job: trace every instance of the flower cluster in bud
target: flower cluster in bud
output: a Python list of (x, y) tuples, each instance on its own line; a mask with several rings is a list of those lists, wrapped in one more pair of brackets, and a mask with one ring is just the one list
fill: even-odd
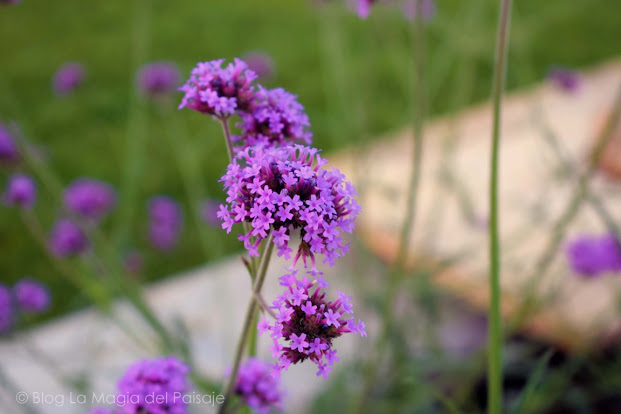
[(79, 178), (72, 182), (65, 190), (63, 196), (65, 208), (70, 212), (75, 214), (85, 219), (97, 222), (104, 218), (116, 205), (116, 191), (108, 184), (101, 181), (89, 178)]
[(239, 113), (243, 123), (238, 125), (242, 131), (240, 136), (234, 137), (234, 141), (240, 143), (243, 148), (254, 145), (275, 146), (283, 146), (294, 143), (311, 145), (312, 141), (312, 134), (308, 129), (310, 125), (309, 119), (305, 112), (303, 107), (297, 100), (296, 96), (281, 88), (268, 89), (259, 86), (253, 111), (248, 113)]
[(58, 220), (51, 230), (48, 242), (50, 250), (58, 257), (67, 257), (83, 253), (89, 246), (88, 239), (80, 227), (70, 219), (64, 218)]
[(294, 231), (299, 230), (301, 241), (293, 262), (294, 266), (300, 257), (307, 266), (307, 258), (311, 259), (313, 273), (318, 273), (315, 266), (315, 253), (324, 255), (326, 263), (332, 265), (335, 259), (345, 254), (350, 247), (341, 236), (341, 231), (351, 233), (360, 207), (354, 198), (356, 194), (353, 185), (336, 169), (327, 170), (323, 167), (327, 161), (319, 156), (319, 150), (299, 145), (275, 148), (251, 147), (239, 152), (221, 180), (227, 193), (227, 203), (220, 206), (219, 218), (223, 221), (222, 227), (230, 232), (235, 223), (249, 222), (252, 230), (247, 234), (239, 236), (251, 256), (258, 256), (258, 245), (271, 233), (279, 255), (289, 260), (293, 251), (289, 245)]
[(595, 277), (605, 273), (621, 271), (621, 243), (612, 235), (606, 234), (602, 236), (583, 236), (576, 238), (567, 244), (566, 255), (572, 269), (576, 273), (583, 276), (591, 277)]
[(17, 206), (26, 209), (31, 209), (36, 201), (36, 184), (30, 176), (23, 174), (14, 174), (9, 179), (7, 187), (2, 196), (3, 203), (8, 206)]
[(252, 83), (258, 76), (248, 68), (247, 64), (240, 59), (236, 59), (223, 68), (224, 59), (217, 60), (199, 63), (192, 71), (189, 79), (179, 90), (185, 93), (179, 108), (180, 109), (185, 107), (223, 119), (232, 115), (237, 111), (251, 111), (255, 93)]
[(117, 386), (118, 391), (117, 396), (120, 414), (139, 414), (143, 413), (158, 414), (187, 414), (187, 407), (183, 397), (190, 389), (190, 383), (188, 379), (189, 367), (175, 357), (169, 357), (140, 360), (129, 367)]
[(269, 365), (258, 359), (254, 358), (250, 358), (240, 367), (235, 384), (234, 392), (254, 411), (260, 414), (267, 414), (274, 408), (282, 409), (284, 392), (280, 386), (279, 378), (272, 375), (272, 371)]
[(326, 291), (328, 284), (320, 277), (312, 281), (308, 280), (306, 276), (301, 280), (297, 280), (295, 269), (292, 273), (280, 277), (281, 285), (286, 287), (285, 292), (274, 301), (272, 307), (276, 313), (276, 319), (271, 325), (265, 317), (259, 322), (258, 327), (260, 333), (269, 332), (273, 342), (271, 348), (272, 354), (278, 361), (274, 368), (277, 373), (287, 369), (290, 365), (309, 360), (316, 364), (318, 368), (317, 376), (328, 377), (332, 365), (337, 361), (336, 350), (332, 349), (333, 340), (345, 333), (354, 332), (366, 337), (365, 326), (363, 322), (347, 316), (353, 313), (351, 298), (339, 291), (339, 299), (330, 302), (326, 297)]
[(72, 92), (83, 82), (85, 75), (83, 66), (79, 63), (71, 62), (72, 63), (67, 63), (60, 67), (55, 74), (53, 80), (53, 88), (56, 94), (61, 95), (66, 95)]

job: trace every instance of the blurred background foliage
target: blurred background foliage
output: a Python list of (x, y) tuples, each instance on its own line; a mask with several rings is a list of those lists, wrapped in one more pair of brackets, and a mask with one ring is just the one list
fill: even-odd
[[(398, 9), (381, 3), (364, 22), (339, 1), (275, 0), (189, 0), (178, 2), (151, 0), (88, 2), (76, 0), (24, 0), (20, 5), (0, 8), (0, 121), (17, 121), (26, 136), (64, 185), (80, 175), (103, 179), (124, 190), (123, 180), (136, 180), (136, 192), (119, 194), (129, 225), (113, 216), (105, 222), (106, 229), (122, 226), (128, 237), (117, 239), (119, 251), (137, 250), (145, 256), (144, 280), (155, 280), (240, 250), (240, 243), (220, 230), (209, 228), (196, 220), (198, 198), (224, 198), (218, 180), (226, 168), (226, 152), (218, 125), (193, 111), (176, 111), (180, 95), (156, 106), (135, 97), (134, 73), (141, 64), (156, 60), (175, 61), (186, 78), (196, 62), (224, 57), (229, 59), (257, 49), (273, 57), (277, 74), (265, 84), (269, 87), (281, 86), (294, 93), (306, 107), (311, 120), (315, 146), (327, 151), (347, 146), (357, 146), (408, 123), (411, 116), (412, 70), (410, 24)], [(551, 64), (583, 68), (619, 54), (621, 3), (617, 0), (521, 0), (514, 5), (508, 86), (510, 90), (542, 80)], [(428, 25), (426, 44), (426, 91), (429, 116), (449, 113), (489, 97), (497, 8), (497, 1), (437, 0), (437, 15)], [(10, 284), (28, 274), (51, 285), (55, 307), (46, 317), (79, 308), (87, 301), (57, 275), (27, 234), (15, 211), (4, 209), (0, 211), (1, 281)], [(185, 231), (180, 246), (168, 255), (150, 249), (146, 236), (146, 202), (153, 194), (170, 194), (184, 203), (186, 231), (202, 228), (201, 232)], [(86, 70), (86, 82), (74, 93), (66, 97), (55, 97), (50, 83), (55, 70), (66, 61), (82, 62)], [(58, 196), (41, 189), (36, 213), (49, 228), (61, 209)], [(8, 173), (0, 170), (0, 182), (5, 183)], [(186, 197), (188, 187), (193, 197)]]

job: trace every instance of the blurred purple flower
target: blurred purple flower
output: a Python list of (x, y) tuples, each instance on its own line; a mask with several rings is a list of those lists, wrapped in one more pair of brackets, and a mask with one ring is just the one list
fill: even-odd
[(607, 234), (603, 236), (581, 236), (574, 239), (568, 243), (566, 250), (566, 256), (573, 271), (582, 276), (591, 277), (595, 277), (608, 272), (616, 272), (621, 271), (621, 248), (617, 240), (611, 235)]
[(247, 64), (249, 69), (254, 72), (259, 78), (264, 80), (272, 78), (274, 74), (274, 63), (271, 57), (267, 54), (263, 52), (259, 51), (252, 51), (245, 54), (242, 58)]
[(286, 287), (286, 291), (275, 300), (271, 308), (276, 310), (276, 319), (272, 325), (265, 318), (258, 324), (259, 333), (269, 332), (273, 342), (272, 355), (279, 360), (274, 368), (275, 374), (288, 369), (289, 365), (309, 360), (317, 365), (318, 369), (317, 376), (328, 377), (332, 365), (339, 360), (333, 347), (333, 340), (345, 333), (357, 333), (363, 337), (367, 336), (363, 322), (352, 317), (346, 317), (353, 313), (351, 298), (341, 291), (338, 300), (330, 301), (326, 299), (327, 283), (319, 280), (309, 281), (306, 276), (301, 280), (296, 279), (296, 270), (289, 274), (280, 277), (281, 285)]
[(170, 197), (160, 195), (152, 198), (148, 203), (149, 219), (149, 238), (153, 246), (158, 249), (163, 251), (173, 249), (178, 241), (183, 225), (183, 216), (181, 208), (177, 202)]
[(369, 16), (371, 7), (373, 4), (377, 2), (377, 0), (356, 0), (356, 11), (359, 17), (363, 19), (365, 19)]
[(19, 310), (26, 313), (39, 313), (47, 310), (50, 304), (50, 296), (49, 291), (46, 286), (36, 280), (28, 279), (21, 279), (13, 288), (13, 290)]
[(48, 242), (51, 250), (57, 257), (66, 257), (79, 254), (83, 252), (87, 249), (89, 244), (87, 238), (79, 227), (74, 222), (69, 219), (64, 218), (57, 221), (50, 233)]
[(7, 187), (2, 196), (3, 203), (8, 206), (17, 206), (26, 209), (31, 209), (35, 202), (36, 198), (36, 185), (30, 176), (23, 174), (14, 174), (9, 179)]
[(309, 119), (302, 106), (297, 100), (297, 96), (292, 94), (281, 88), (277, 88), (269, 90), (260, 86), (256, 95), (257, 99), (253, 111), (239, 114), (243, 122), (237, 125), (243, 130), (241, 136), (234, 136), (233, 140), (240, 143), (241, 148), (257, 145), (262, 145), (270, 147), (277, 146), (283, 146), (296, 143), (310, 145), (312, 141), (312, 134), (309, 130), (310, 124)]
[(2, 123), (0, 123), (0, 165), (11, 165), (15, 163), (20, 157), (18, 148), (12, 136)]
[(210, 226), (216, 228), (220, 228), (221, 224), (218, 214), (220, 203), (220, 201), (209, 199), (203, 201), (202, 206), (201, 217), (204, 222)]
[(12, 297), (10, 289), (4, 285), (0, 284), (0, 334), (8, 332), (12, 326), (13, 322), (13, 310)]
[(554, 67), (549, 70), (548, 75), (548, 80), (554, 85), (560, 89), (567, 92), (573, 93), (577, 92), (581, 85), (582, 81), (580, 76), (578, 72), (567, 68), (559, 67)]
[(21, 0), (0, 0), (0, 4), (16, 4), (21, 2)]
[(117, 384), (117, 404), (119, 408), (119, 414), (139, 414), (143, 413), (160, 414), (187, 414), (187, 409), (183, 396), (190, 390), (191, 385), (187, 378), (189, 371), (189, 367), (175, 357), (170, 356), (158, 358), (141, 360), (131, 365)]
[(137, 74), (137, 83), (140, 91), (146, 96), (155, 97), (173, 92), (180, 86), (180, 81), (181, 77), (179, 69), (175, 63), (171, 62), (152, 62), (141, 67)]
[(431, 20), (435, 16), (436, 12), (436, 5), (434, 0), (407, 0), (403, 5), (403, 12), (406, 17), (410, 20), (414, 20), (416, 16), (419, 9), (421, 10), (422, 14), (423, 21), (427, 22)]
[(186, 107), (202, 113), (213, 115), (219, 118), (226, 118), (232, 115), (237, 111), (250, 111), (254, 97), (254, 87), (252, 83), (258, 76), (248, 68), (246, 63), (237, 58), (222, 69), (223, 59), (204, 62), (199, 62), (192, 71), (190, 77), (179, 90), (185, 93), (181, 103), (179, 109)]
[(66, 63), (59, 68), (55, 74), (53, 80), (53, 90), (59, 95), (66, 95), (74, 91), (83, 81), (85, 76), (83, 66), (78, 63), (72, 62), (70, 63)]
[(273, 375), (269, 365), (259, 359), (253, 358), (249, 358), (240, 368), (236, 381), (235, 388), (235, 394), (239, 396), (254, 412), (261, 414), (267, 414), (274, 408), (283, 410), (283, 398), (284, 392), (281, 388), (279, 379)]
[(89, 220), (99, 221), (113, 209), (116, 205), (116, 191), (108, 184), (101, 181), (89, 178), (78, 178), (71, 183), (65, 190), (63, 196), (65, 208), (69, 211)]

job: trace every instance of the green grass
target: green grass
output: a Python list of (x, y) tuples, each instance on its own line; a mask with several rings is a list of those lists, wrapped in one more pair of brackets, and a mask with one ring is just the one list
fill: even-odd
[[(223, 0), (174, 2), (153, 0), (150, 9), (148, 60), (172, 60), (179, 64), (185, 76), (197, 61), (238, 56), (255, 48), (269, 53), (276, 63), (277, 73), (267, 86), (281, 86), (299, 95), (311, 118), (316, 146), (327, 150), (359, 143), (409, 122), (412, 84), (412, 66), (409, 27), (398, 11), (381, 4), (365, 22), (336, 4), (319, 9), (309, 0)], [(30, 139), (48, 154), (47, 162), (64, 184), (82, 175), (100, 178), (120, 186), (125, 156), (129, 107), (134, 75), (132, 65), (133, 2), (128, 1), (24, 0), (22, 4), (0, 8), (0, 120), (16, 120)], [(186, 231), (179, 249), (167, 256), (150, 250), (146, 239), (145, 200), (162, 192), (187, 201), (182, 181), (166, 130), (175, 124), (174, 145), (183, 149), (182, 162), (197, 166), (198, 173), (193, 182), (207, 195), (222, 198), (218, 179), (226, 167), (225, 150), (217, 123), (190, 110), (175, 111), (176, 99), (170, 105), (170, 114), (162, 119), (153, 108), (148, 109), (146, 144), (139, 148), (145, 162), (139, 172), (137, 214), (128, 231), (132, 238), (122, 249), (134, 248), (146, 254), (145, 280), (154, 280), (239, 250), (238, 242), (217, 229), (206, 230), (207, 249), (203, 249), (186, 201)], [(619, 54), (621, 2), (610, 0), (523, 0), (515, 4), (507, 86), (512, 89), (541, 79), (551, 64), (584, 67)], [(437, 18), (429, 25), (427, 75), (430, 114), (446, 113), (489, 97), (497, 6), (495, 1), (439, 0)], [(0, 210), (0, 272), (6, 284), (28, 275), (51, 284), (55, 298), (53, 315), (83, 306), (86, 301), (58, 276), (27, 235), (13, 210)], [(74, 94), (65, 98), (54, 97), (50, 83), (54, 70), (65, 61), (81, 61), (87, 69), (87, 82)], [(60, 210), (57, 200), (43, 190), (35, 212), (48, 228)], [(110, 230), (116, 220), (110, 219), (103, 227)], [(8, 174), (0, 172), (2, 183)]]

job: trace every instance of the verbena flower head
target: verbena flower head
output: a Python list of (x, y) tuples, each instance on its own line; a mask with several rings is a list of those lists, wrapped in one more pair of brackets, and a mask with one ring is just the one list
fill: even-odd
[(179, 87), (181, 78), (179, 70), (176, 64), (172, 62), (152, 62), (141, 67), (137, 74), (137, 84), (141, 92), (147, 96), (155, 97), (173, 92)]
[(50, 296), (49, 291), (46, 286), (36, 280), (28, 279), (21, 279), (13, 288), (14, 295), (18, 307), (21, 312), (28, 313), (38, 313), (43, 312), (49, 308), (50, 302)]
[(283, 398), (284, 392), (281, 388), (279, 379), (272, 374), (272, 370), (268, 364), (256, 358), (250, 358), (240, 367), (235, 385), (234, 392), (255, 412), (262, 414), (267, 414), (274, 408), (283, 409)]
[(89, 245), (88, 239), (78, 225), (71, 220), (66, 218), (64, 218), (57, 221), (50, 233), (48, 243), (52, 253), (59, 257), (67, 257), (79, 254), (85, 251)]
[(158, 249), (164, 251), (169, 250), (175, 247), (178, 241), (183, 225), (183, 217), (181, 208), (177, 202), (168, 196), (155, 196), (148, 202), (149, 220), (149, 238), (153, 246)]
[(62, 65), (56, 72), (53, 79), (53, 88), (55, 92), (60, 95), (65, 95), (74, 91), (84, 80), (84, 70), (82, 65), (78, 63), (73, 62)]
[(223, 228), (230, 232), (234, 224), (246, 221), (251, 224), (251, 232), (246, 236), (239, 236), (251, 256), (258, 256), (258, 245), (271, 232), (279, 255), (289, 260), (293, 251), (290, 245), (290, 238), (298, 231), (302, 239), (293, 262), (294, 266), (300, 257), (307, 266), (307, 258), (311, 259), (313, 273), (318, 273), (315, 266), (315, 254), (323, 255), (326, 263), (333, 264), (335, 258), (342, 256), (349, 250), (349, 244), (344, 242), (341, 233), (353, 231), (355, 218), (361, 208), (354, 198), (356, 194), (353, 185), (336, 169), (327, 170), (323, 167), (327, 161), (319, 156), (319, 150), (299, 145), (289, 147), (273, 148), (251, 147), (239, 152), (221, 179), (228, 196), (219, 213)]
[(566, 250), (567, 259), (573, 271), (580, 275), (590, 277), (595, 277), (608, 272), (617, 272), (621, 271), (621, 247), (614, 236), (607, 234), (602, 236), (581, 236), (574, 239), (568, 243)]
[(11, 165), (18, 161), (20, 157), (18, 148), (12, 136), (3, 124), (0, 123), (0, 165)]
[(259, 51), (252, 51), (247, 53), (243, 56), (243, 60), (247, 63), (249, 69), (255, 73), (259, 79), (270, 79), (274, 74), (274, 63), (271, 57), (267, 54), (263, 52)]
[(2, 196), (3, 203), (8, 206), (16, 206), (27, 209), (31, 209), (36, 200), (36, 185), (30, 176), (23, 174), (14, 174), (9, 179), (7, 187)]
[(65, 208), (69, 211), (89, 220), (99, 221), (109, 213), (116, 205), (116, 191), (108, 184), (101, 181), (89, 178), (79, 178), (72, 182), (65, 190), (63, 195)]
[(272, 309), (275, 309), (276, 319), (271, 325), (265, 318), (258, 325), (259, 333), (269, 332), (273, 341), (272, 354), (279, 362), (273, 367), (277, 373), (287, 369), (292, 364), (309, 360), (316, 364), (318, 368), (317, 376), (328, 377), (331, 367), (338, 359), (336, 350), (332, 348), (333, 340), (345, 333), (355, 332), (366, 338), (365, 323), (348, 316), (353, 313), (351, 298), (342, 292), (339, 292), (339, 299), (330, 302), (326, 297), (327, 283), (321, 278), (310, 282), (305, 276), (302, 280), (297, 280), (295, 271), (280, 277), (281, 285), (286, 287), (285, 293), (279, 296), (273, 303)]
[(10, 289), (4, 285), (0, 283), (0, 334), (6, 333), (11, 329), (13, 322), (13, 310), (12, 297)]
[(117, 384), (117, 405), (119, 409), (118, 414), (187, 414), (187, 407), (183, 400), (183, 396), (189, 391), (191, 386), (188, 379), (189, 367), (173, 356), (141, 360), (131, 365)]
[(252, 112), (241, 113), (242, 123), (238, 125), (242, 131), (240, 136), (234, 137), (234, 141), (239, 142), (243, 148), (256, 145), (273, 146), (283, 146), (295, 143), (311, 145), (312, 135), (309, 130), (310, 124), (309, 119), (304, 111), (304, 107), (297, 101), (297, 97), (283, 89), (279, 88), (269, 90), (259, 87), (256, 103)]
[(186, 107), (206, 114), (213, 115), (219, 118), (226, 118), (232, 115), (237, 111), (247, 111), (251, 110), (255, 92), (252, 82), (257, 78), (256, 74), (248, 68), (247, 64), (241, 60), (236, 58), (233, 63), (230, 63), (223, 68), (224, 59), (199, 63), (192, 71), (189, 79), (179, 90), (185, 93), (181, 103), (179, 109)]
[(573, 70), (567, 68), (559, 67), (554, 67), (549, 70), (548, 75), (548, 80), (554, 85), (560, 89), (564, 91), (572, 93), (577, 92), (581, 85), (582, 81), (579, 73)]
[(378, 1), (376, 0), (356, 0), (356, 11), (359, 17), (363, 19), (366, 19), (369, 15), (371, 10), (371, 6)]
[(201, 211), (201, 217), (204, 222), (210, 226), (215, 228), (219, 228), (221, 223), (218, 217), (220, 202), (216, 200), (208, 199), (203, 201)]

